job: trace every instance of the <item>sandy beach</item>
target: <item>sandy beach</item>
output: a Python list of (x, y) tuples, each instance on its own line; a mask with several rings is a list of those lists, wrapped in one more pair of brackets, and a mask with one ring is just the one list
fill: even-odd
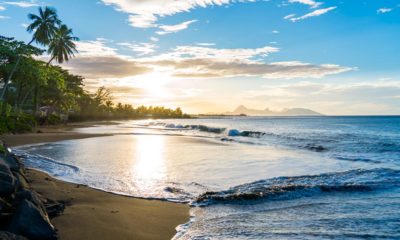
[(67, 125), (62, 125), (43, 127), (39, 127), (35, 129), (32, 133), (18, 134), (5, 134), (0, 136), (0, 140), (3, 140), (9, 147), (31, 144), (43, 143), (60, 141), (67, 140), (80, 139), (93, 137), (110, 136), (107, 134), (87, 134), (70, 131), (75, 128), (90, 127), (96, 125), (107, 125), (116, 124), (113, 122), (84, 122), (82, 123), (71, 123)]
[[(175, 227), (189, 221), (189, 206), (182, 204), (177, 204), (164, 201), (139, 199), (130, 197), (122, 196), (94, 189), (84, 186), (60, 181), (51, 177), (44, 173), (31, 169), (27, 169), (26, 175), (32, 186), (32, 188), (45, 198), (61, 202), (65, 202), (67, 207), (62, 215), (54, 218), (51, 221), (57, 230), (60, 239), (171, 239), (176, 233)], [(28, 144), (94, 137), (109, 136), (102, 134), (86, 134), (71, 132), (71, 127), (80, 127), (76, 125), (74, 126), (46, 128), (40, 129), (40, 133), (34, 133), (15, 135), (5, 135), (0, 137), (11, 147)], [(82, 126), (89, 126), (89, 123)]]

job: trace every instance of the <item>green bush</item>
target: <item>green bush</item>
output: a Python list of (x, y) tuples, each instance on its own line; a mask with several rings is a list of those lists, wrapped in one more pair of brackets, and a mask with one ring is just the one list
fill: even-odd
[(36, 125), (37, 124), (35, 118), (31, 115), (25, 113), (19, 112), (13, 112), (11, 107), (8, 103), (4, 105), (0, 103), (0, 109), (1, 107), (0, 116), (0, 134), (10, 133), (23, 133), (32, 131), (32, 130)]
[(7, 153), (7, 149), (5, 148), (3, 144), (0, 144), (0, 153), (3, 154)]
[(37, 124), (37, 122), (34, 116), (29, 114), (24, 113), (20, 115), (20, 117), (21, 121), (22, 121), (27, 124), (33, 127), (35, 127)]
[(53, 114), (52, 114), (48, 116), (46, 120), (46, 123), (49, 125), (56, 125), (61, 123), (61, 119), (59, 115)]
[(0, 134), (4, 134), (9, 132), (9, 130), (6, 123), (6, 118), (0, 117)]
[(31, 132), (33, 127), (31, 125), (24, 123), (26, 122), (21, 122), (19, 121), (15, 123), (15, 128), (14, 132), (17, 133), (24, 133)]

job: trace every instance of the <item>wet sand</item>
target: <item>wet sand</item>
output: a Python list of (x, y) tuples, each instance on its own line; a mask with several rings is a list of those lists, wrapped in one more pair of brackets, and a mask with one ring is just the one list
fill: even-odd
[(188, 221), (189, 219), (189, 207), (186, 205), (154, 200), (146, 200), (112, 194), (90, 188), (80, 185), (63, 182), (50, 177), (46, 174), (33, 170), (27, 170), (26, 176), (31, 182), (33, 189), (47, 198), (61, 202), (67, 203), (67, 207), (62, 215), (51, 220), (58, 232), (61, 240), (90, 239), (108, 239), (112, 240), (121, 239), (170, 239), (176, 234), (175, 227)]
[(75, 128), (88, 127), (95, 125), (116, 124), (113, 122), (85, 122), (83, 123), (74, 123), (66, 125), (62, 125), (45, 127), (41, 127), (34, 129), (33, 133), (17, 134), (5, 134), (0, 136), (0, 140), (3, 140), (9, 147), (15, 146), (31, 144), (44, 143), (60, 141), (67, 140), (87, 138), (94, 137), (111, 136), (107, 134), (89, 134), (70, 131)]
[[(28, 169), (26, 174), (34, 190), (46, 198), (61, 202), (67, 203), (67, 206), (63, 214), (51, 220), (58, 232), (61, 240), (78, 239), (113, 239), (171, 239), (176, 233), (175, 227), (189, 221), (189, 206), (187, 205), (155, 200), (148, 200), (122, 196), (94, 189), (84, 186), (60, 181), (51, 177), (44, 173), (32, 169)], [(40, 133), (34, 133), (15, 135), (4, 135), (0, 137), (10, 146), (15, 146), (56, 141), (94, 137), (109, 136), (102, 134), (83, 134), (70, 131), (71, 126), (66, 127), (57, 127), (40, 129)], [(82, 126), (90, 126), (86, 124)]]

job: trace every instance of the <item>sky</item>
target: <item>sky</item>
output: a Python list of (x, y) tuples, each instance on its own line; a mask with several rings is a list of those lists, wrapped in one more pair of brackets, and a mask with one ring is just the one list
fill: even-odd
[(80, 40), (77, 44), (78, 52), (74, 58), (63, 66), (72, 72), (84, 76), (86, 89), (92, 91), (101, 86), (111, 89), (116, 101), (138, 105), (160, 105), (173, 108), (178, 107), (189, 113), (219, 113), (233, 110), (241, 104), (249, 108), (279, 110), (298, 107), (311, 109), (328, 115), (377, 115), (400, 114), (400, 0), (213, 0), (38, 0), (24, 1), (0, 0), (0, 34), (28, 42), (32, 36), (25, 31), (29, 22), (27, 13), (36, 13), (39, 6), (50, 6), (56, 8), (60, 19), (71, 28)]

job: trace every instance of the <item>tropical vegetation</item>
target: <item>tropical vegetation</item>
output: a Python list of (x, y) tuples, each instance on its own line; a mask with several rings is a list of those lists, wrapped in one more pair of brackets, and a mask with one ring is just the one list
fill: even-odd
[[(29, 18), (32, 22), (27, 28), (28, 33), (32, 33), (32, 40), (27, 44), (9, 37), (0, 36), (0, 82), (2, 86), (0, 90), (0, 105), (1, 109), (0, 124), (0, 133), (11, 132), (22, 132), (29, 131), (37, 124), (55, 124), (67, 121), (72, 121), (138, 118), (176, 118), (189, 117), (179, 108), (174, 110), (161, 107), (148, 107), (142, 106), (135, 108), (130, 104), (114, 103), (111, 91), (105, 87), (101, 87), (93, 93), (85, 90), (83, 77), (71, 73), (59, 65), (52, 65), (53, 62), (61, 64), (70, 60), (77, 51), (75, 43), (79, 39), (73, 35), (73, 31), (58, 18), (56, 10), (48, 7), (39, 8), (39, 15), (29, 14)], [(46, 57), (50, 58), (49, 62), (42, 61)], [(41, 56), (46, 53), (45, 57)]]

